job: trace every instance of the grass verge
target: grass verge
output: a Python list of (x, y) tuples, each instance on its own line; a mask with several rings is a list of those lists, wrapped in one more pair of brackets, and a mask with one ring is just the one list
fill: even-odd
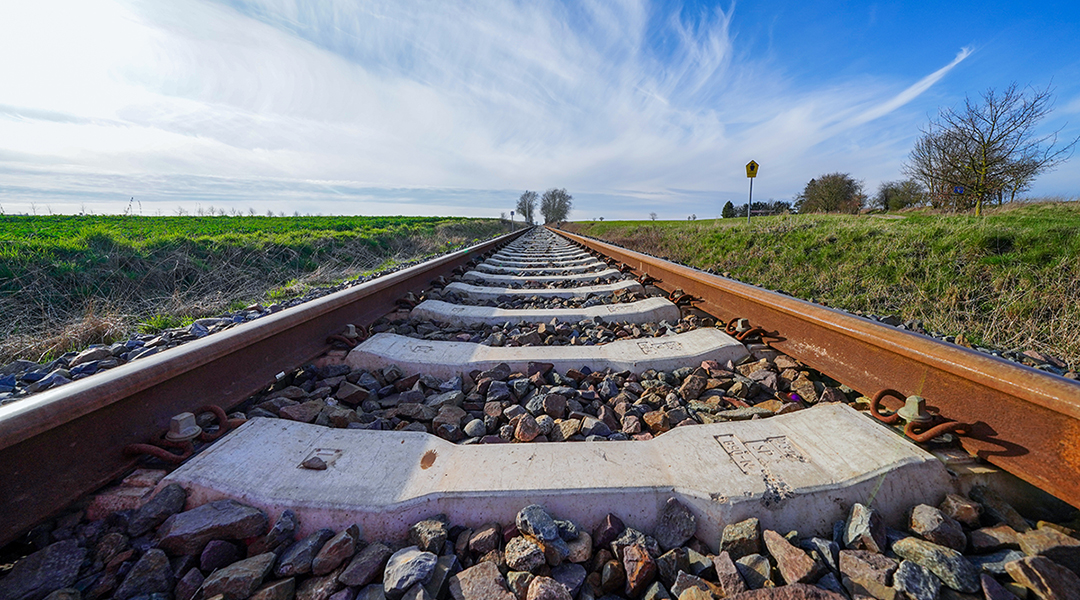
[(452, 246), (507, 231), (507, 225), (498, 220), (422, 217), (274, 217), (0, 216), (0, 364), (18, 358), (40, 361), (95, 343), (110, 343), (137, 331), (155, 332), (258, 302), (274, 303), (299, 295), (314, 287), (330, 285), (385, 265), (443, 251)]
[(835, 307), (922, 321), (927, 329), (964, 337), (974, 344), (1010, 349), (1034, 349), (1060, 357), (1074, 366), (1080, 364), (1080, 201), (1016, 203), (988, 210), (983, 218), (913, 211), (883, 215), (788, 215), (756, 218), (748, 228), (743, 219), (651, 222), (617, 221), (567, 224), (566, 229), (703, 269), (728, 274), (742, 280)]

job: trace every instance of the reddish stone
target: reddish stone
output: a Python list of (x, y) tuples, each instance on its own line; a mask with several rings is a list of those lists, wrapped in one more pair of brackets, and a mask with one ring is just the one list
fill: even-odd
[(627, 596), (636, 597), (640, 595), (656, 576), (657, 566), (655, 562), (649, 555), (643, 544), (633, 544), (623, 549), (623, 564), (626, 574), (626, 581), (625, 592)]

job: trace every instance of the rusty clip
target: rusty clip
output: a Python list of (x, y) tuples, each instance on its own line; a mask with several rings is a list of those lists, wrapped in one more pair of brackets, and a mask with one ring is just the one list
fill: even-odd
[[(926, 443), (944, 434), (969, 435), (972, 427), (962, 422), (947, 420), (926, 410), (925, 399), (918, 395), (905, 396), (897, 390), (889, 389), (883, 389), (873, 396), (870, 403), (870, 412), (878, 420), (886, 424), (892, 425), (904, 420), (904, 435), (917, 443)], [(890, 414), (882, 414), (881, 409), (881, 402), (887, 395), (905, 401), (905, 406)]]
[[(231, 430), (243, 424), (247, 419), (230, 419), (221, 407), (214, 405), (204, 405), (194, 413), (182, 413), (172, 418), (169, 431), (163, 433), (152, 443), (143, 443), (129, 444), (123, 448), (123, 454), (133, 456), (148, 455), (170, 464), (179, 464), (194, 454), (195, 449), (194, 440), (198, 439), (203, 442), (212, 442)], [(218, 430), (212, 433), (206, 431), (195, 424), (195, 415), (208, 412), (213, 413), (218, 422)], [(179, 450), (178, 454), (172, 450)]]

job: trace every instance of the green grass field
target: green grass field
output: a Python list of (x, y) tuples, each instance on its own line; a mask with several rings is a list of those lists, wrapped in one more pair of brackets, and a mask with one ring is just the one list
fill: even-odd
[(565, 228), (704, 269), (730, 274), (737, 279), (845, 309), (922, 320), (927, 328), (951, 335), (963, 334), (968, 341), (1009, 349), (1039, 349), (1080, 365), (1080, 201), (1006, 205), (989, 211), (983, 218), (916, 211), (881, 215), (789, 215), (754, 218), (749, 228), (742, 219), (682, 221), (628, 221), (573, 223)]
[(454, 245), (504, 232), (508, 226), (497, 220), (433, 217), (260, 217), (0, 216), (0, 362), (16, 356), (36, 360), (92, 343), (122, 336), (137, 328), (154, 330), (255, 302), (276, 302), (302, 293), (311, 285), (323, 285), (389, 264), (440, 251)]

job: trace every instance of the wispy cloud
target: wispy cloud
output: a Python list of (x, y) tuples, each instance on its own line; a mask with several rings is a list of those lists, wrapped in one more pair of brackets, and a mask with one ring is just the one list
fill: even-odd
[(758, 63), (738, 48), (736, 8), (666, 9), (642, 0), (613, 3), (454, 1), (431, 3), (284, 0), (137, 2), (94, 0), (70, 4), (43, 0), (0, 7), (0, 53), (21, 58), (0, 63), (0, 170), (10, 175), (0, 194), (8, 204), (30, 197), (69, 202), (81, 194), (124, 201), (135, 192), (154, 202), (181, 203), (186, 194), (244, 205), (263, 203), (339, 206), (348, 198), (355, 212), (495, 213), (511, 204), (513, 190), (565, 186), (577, 195), (583, 215), (619, 212), (603, 206), (613, 198), (662, 198), (681, 214), (712, 203), (715, 195), (742, 188), (741, 165), (755, 156), (784, 196), (826, 163), (825, 158), (858, 144), (860, 166), (895, 167), (896, 136), (884, 140), (872, 126), (925, 92), (971, 53), (965, 48), (950, 63), (912, 84), (864, 77), (796, 88), (780, 66)]

